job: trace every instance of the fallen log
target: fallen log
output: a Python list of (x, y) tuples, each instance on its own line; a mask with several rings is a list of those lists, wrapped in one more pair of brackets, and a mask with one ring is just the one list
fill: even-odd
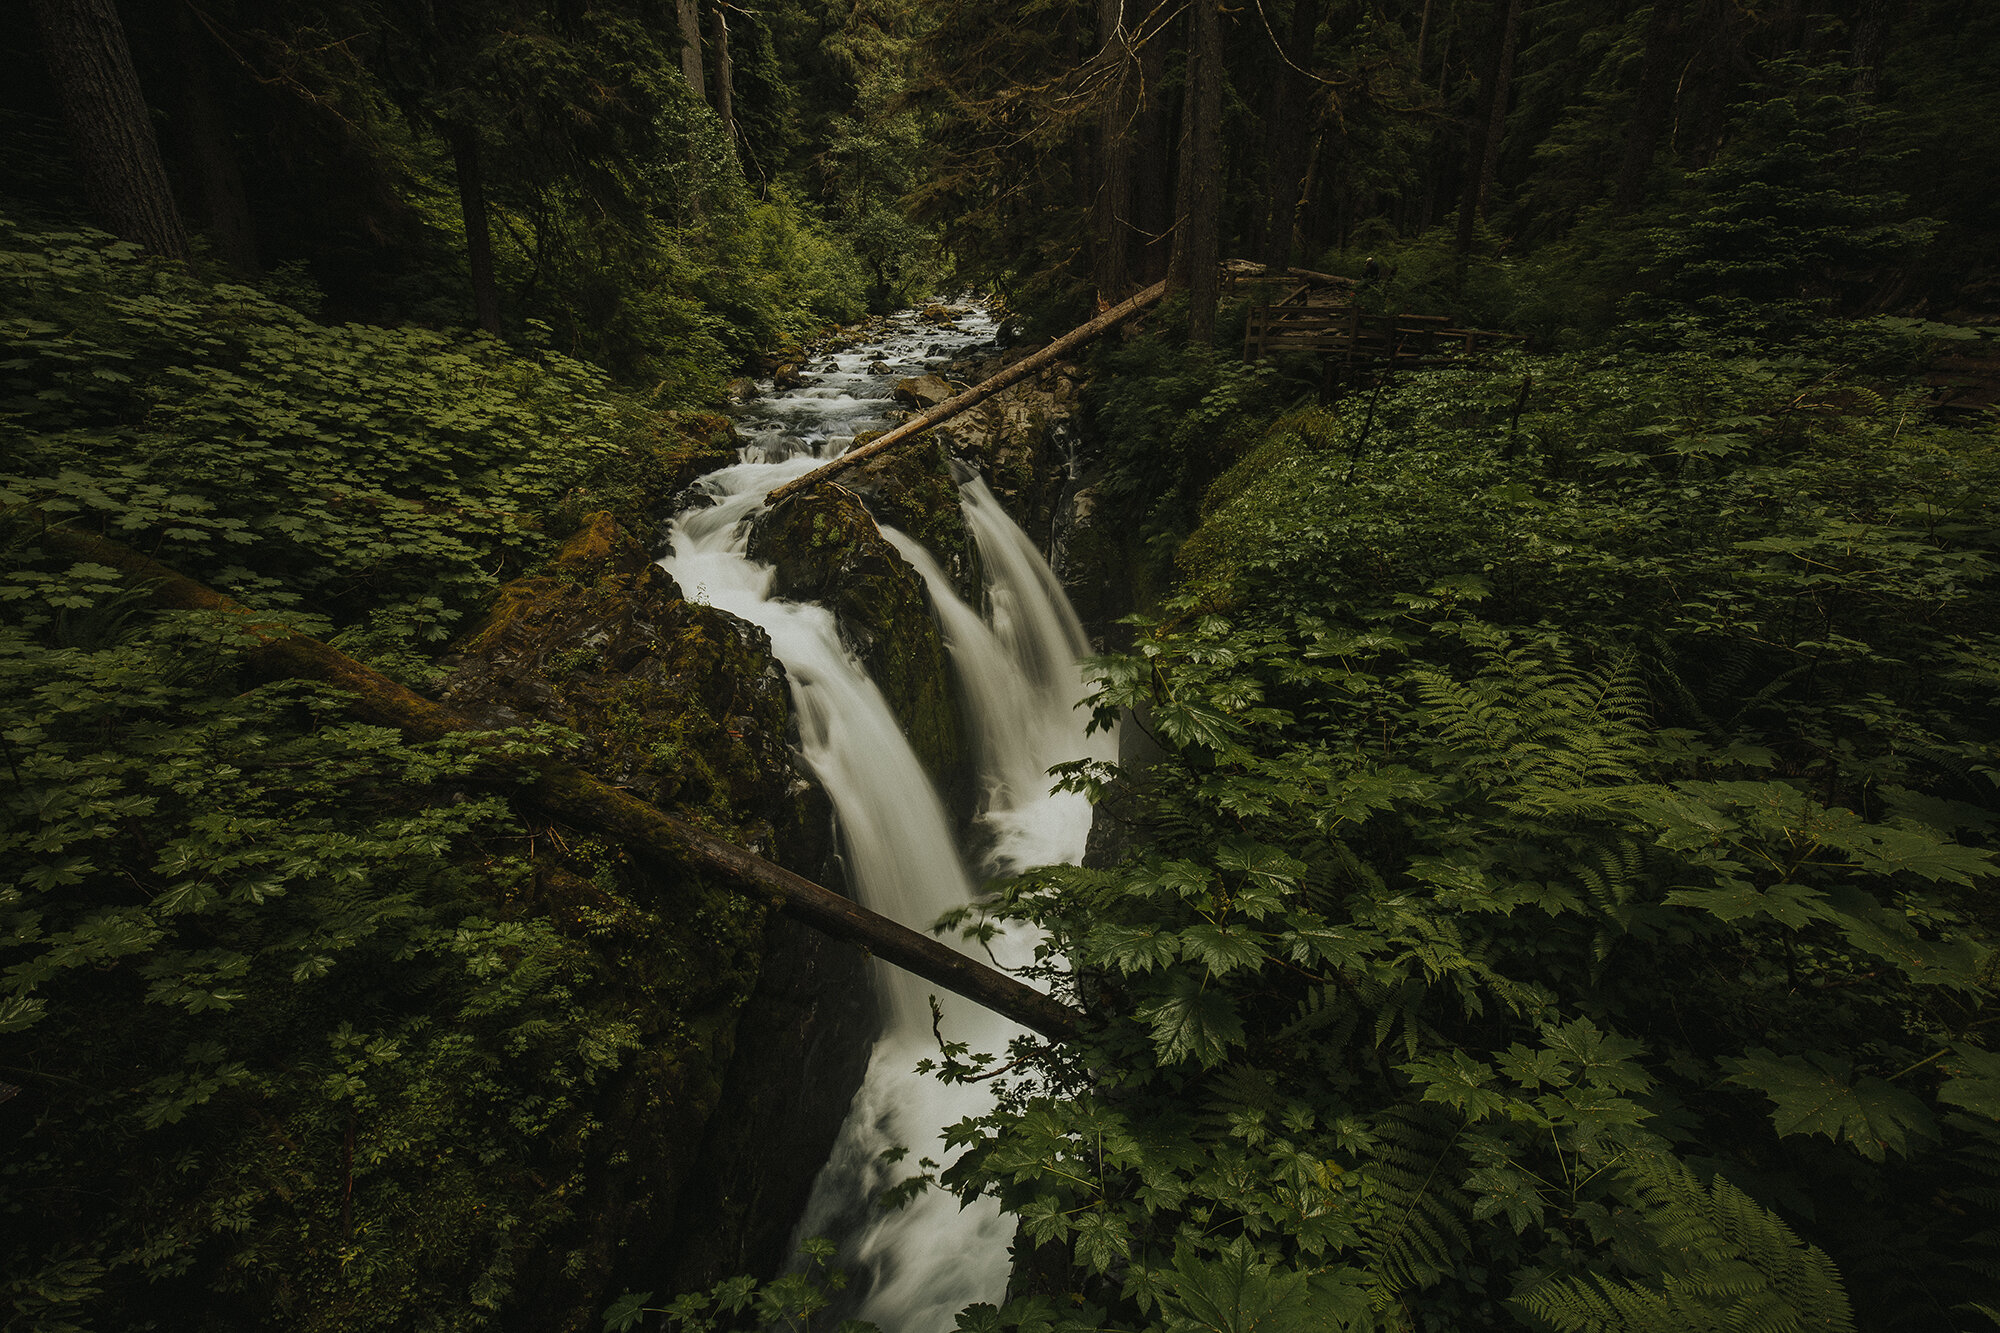
[(858, 449), (853, 449), (819, 468), (772, 490), (767, 501), (771, 505), (827, 480), (859, 462), (909, 440), (1026, 378), (1157, 302), (1167, 291), (1164, 281), (1147, 288), (980, 383), (897, 426)]
[[(954, 951), (940, 941), (869, 910), (847, 898), (637, 798), (558, 758), (530, 760), (536, 775), (532, 784), (517, 785), (518, 767), (508, 773), (510, 791), (563, 822), (606, 835), (641, 856), (672, 867), (696, 867), (719, 875), (742, 891), (775, 899), (782, 910), (825, 934), (859, 944), (879, 958), (1054, 1039), (1075, 1036), (1080, 1013), (1008, 975)], [(338, 651), (120, 544), (72, 529), (50, 526), (39, 535), (49, 549), (117, 569), (145, 585), (151, 601), (171, 609), (220, 612), (237, 617), (256, 644), (246, 655), (256, 668), (275, 676), (315, 680), (347, 693), (353, 715), (420, 740), (485, 730), (457, 712), (422, 696)]]

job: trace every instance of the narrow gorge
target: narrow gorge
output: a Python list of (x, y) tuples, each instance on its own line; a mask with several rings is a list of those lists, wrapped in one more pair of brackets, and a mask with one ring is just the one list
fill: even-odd
[[(664, 567), (691, 599), (735, 614), (763, 629), (788, 678), (803, 763), (830, 796), (845, 880), (861, 903), (915, 927), (976, 902), (983, 878), (1081, 858), (1092, 812), (1080, 793), (1051, 793), (1055, 765), (1115, 755), (1116, 735), (1085, 736), (1084, 634), (1045, 558), (969, 464), (946, 461), (942, 441), (924, 441), (849, 478), (855, 489), (829, 485), (766, 509), (765, 495), (889, 423), (899, 376), (906, 396), (924, 387), (916, 377), (991, 341), (994, 320), (976, 307), (941, 327), (900, 316), (876, 337), (820, 360), (740, 413), (747, 442), (737, 462), (706, 475), (670, 526)], [(922, 1163), (949, 1160), (942, 1129), (991, 1105), (990, 1093), (916, 1072), (945, 1040), (1000, 1053), (1022, 1028), (881, 963), (871, 973), (881, 1021), (861, 1084), (795, 1236), (838, 1238), (852, 1313), (895, 1333), (947, 1330), (965, 1304), (1004, 1298), (1013, 1225), (989, 1199), (966, 1207), (946, 1191), (930, 1189), (890, 1211), (877, 1199)], [(1032, 962), (1036, 940), (1017, 931), (971, 946), (1005, 967)], [(1060, 423), (1050, 423), (1031, 447), (1060, 441)]]

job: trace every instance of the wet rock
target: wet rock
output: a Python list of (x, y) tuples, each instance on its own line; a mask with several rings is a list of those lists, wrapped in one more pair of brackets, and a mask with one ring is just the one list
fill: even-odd
[(869, 365), (868, 374), (876, 376), (885, 376), (894, 373), (894, 369), (887, 363), (878, 361)]
[(727, 401), (736, 404), (743, 404), (754, 400), (759, 396), (760, 391), (755, 381), (745, 376), (728, 381), (724, 388), (724, 396)]
[[(855, 492), (878, 523), (889, 525), (918, 540), (946, 571), (961, 597), (972, 600), (977, 596), (979, 581), (973, 544), (964, 522), (955, 479), (942, 441), (934, 434), (927, 434), (907, 444), (897, 446), (852, 468), (842, 477), (842, 483)], [(861, 447), (876, 437), (874, 432), (855, 437), (854, 447)]]
[(583, 735), (592, 769), (654, 804), (706, 816), (735, 840), (765, 856), (779, 856), (787, 840), (810, 843), (818, 809), (793, 788), (802, 778), (790, 759), (790, 695), (762, 630), (726, 612), (686, 601), (672, 579), (608, 512), (599, 512), (566, 543), (546, 574), (514, 581), (501, 589), (487, 618), (460, 643), (442, 698), (496, 726), (535, 721), (556, 722)]
[[(736, 1026), (734, 1058), (728, 1068), (719, 1104), (675, 1212), (674, 1243), (662, 1271), (670, 1291), (701, 1290), (733, 1274), (776, 1274), (792, 1259), (791, 1230), (805, 1210), (815, 1176), (829, 1156), (865, 1070), (879, 1023), (865, 953), (782, 917), (773, 920), (757, 990)], [(662, 1274), (647, 1273), (649, 1285)]]
[(788, 363), (779, 366), (772, 374), (774, 387), (778, 389), (795, 389), (803, 386), (804, 380), (802, 369), (797, 363)]
[(957, 391), (949, 382), (938, 376), (926, 375), (902, 379), (896, 384), (894, 392), (897, 401), (919, 410), (927, 410), (953, 397)]
[(789, 497), (760, 516), (752, 530), (748, 554), (775, 567), (773, 591), (777, 596), (822, 604), (834, 614), (845, 642), (867, 666), (927, 771), (948, 794), (963, 795), (968, 752), (948, 660), (921, 577), (884, 538), (858, 496), (840, 484), (826, 483)]
[(1064, 406), (1032, 384), (1017, 385), (941, 425), (936, 431), (947, 436), (950, 452), (976, 466), (1004, 507), (1038, 545), (1046, 549), (1051, 535), (1055, 505), (1068, 474), (1070, 447), (1070, 413)]
[(1134, 592), (1146, 583), (1136, 548), (1123, 527), (1111, 520), (1096, 486), (1084, 485), (1066, 489), (1055, 518), (1051, 556), (1051, 566), (1097, 651), (1127, 651), (1131, 645), (1131, 628), (1119, 622), (1136, 609)]

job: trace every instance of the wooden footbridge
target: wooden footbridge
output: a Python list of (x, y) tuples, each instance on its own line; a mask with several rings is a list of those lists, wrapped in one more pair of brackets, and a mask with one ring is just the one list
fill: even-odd
[(1348, 379), (1363, 371), (1412, 369), (1453, 363), (1494, 348), (1523, 342), (1521, 336), (1455, 326), (1447, 317), (1363, 312), (1356, 300), (1357, 281), (1300, 269), (1273, 270), (1247, 264), (1231, 271), (1232, 284), (1253, 281), (1268, 285), (1276, 277), (1289, 290), (1250, 308), (1243, 351), (1246, 361), (1289, 352), (1316, 356), (1326, 365), (1329, 381), (1338, 373)]

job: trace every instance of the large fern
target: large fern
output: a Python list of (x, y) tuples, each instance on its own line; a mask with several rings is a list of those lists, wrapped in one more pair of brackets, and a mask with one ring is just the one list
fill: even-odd
[(1362, 1248), (1377, 1308), (1385, 1308), (1402, 1293), (1432, 1285), (1451, 1272), (1472, 1247), (1467, 1221), (1472, 1215), (1471, 1201), (1460, 1187), (1456, 1119), (1435, 1107), (1417, 1105), (1394, 1108), (1375, 1125), (1373, 1152), (1355, 1173), (1365, 1185), (1365, 1214), (1361, 1222)]
[(1519, 1293), (1514, 1306), (1541, 1326), (1564, 1333), (1837, 1333), (1854, 1328), (1848, 1300), (1835, 1266), (1821, 1250), (1801, 1241), (1782, 1220), (1719, 1175), (1705, 1187), (1686, 1164), (1667, 1158), (1638, 1158), (1621, 1168), (1624, 1201), (1638, 1225), (1618, 1228), (1613, 1260), (1633, 1276), (1621, 1278), (1600, 1273), (1546, 1278)]

